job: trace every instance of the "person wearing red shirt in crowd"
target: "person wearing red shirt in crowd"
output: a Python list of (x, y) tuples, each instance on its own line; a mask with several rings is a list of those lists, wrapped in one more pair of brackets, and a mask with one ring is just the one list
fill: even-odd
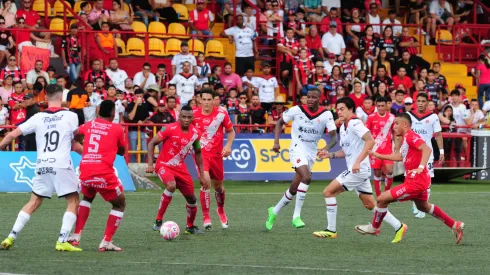
[(397, 75), (393, 77), (393, 81), (394, 87), (398, 87), (400, 84), (404, 86), (405, 90), (408, 94), (408, 91), (412, 88), (413, 84), (411, 79), (407, 76), (406, 75), (406, 69), (403, 67), (399, 67), (398, 70)]
[(177, 103), (178, 99), (176, 97), (172, 96), (168, 96), (167, 98), (166, 96), (166, 110), (176, 121), (178, 118), (179, 112), (177, 107)]
[(82, 233), (91, 210), (91, 205), (98, 192), (104, 200), (112, 204), (112, 208), (109, 215), (103, 239), (99, 246), (99, 251), (119, 251), (123, 250), (112, 243), (112, 237), (116, 232), (123, 217), (126, 203), (123, 187), (120, 181), (116, 175), (113, 167), (116, 155), (124, 156), (126, 149), (126, 144), (124, 131), (122, 126), (112, 123), (116, 114), (116, 110), (115, 103), (109, 99), (101, 103), (99, 111), (98, 118), (79, 127), (75, 134), (79, 134), (84, 136), (84, 142), (82, 158), (80, 165), (80, 173), (81, 191), (83, 198), (79, 205), (78, 212), (78, 216), (75, 227), (74, 233), (68, 238), (68, 242), (75, 246), (79, 245)]
[[(274, 129), (277, 122), (281, 119), (282, 115), (288, 108), (284, 106), (286, 102), (283, 96), (282, 95), (278, 95), (275, 100), (272, 111), (268, 117), (268, 124), (270, 127), (270, 129)], [(282, 128), (282, 129), (283, 134), (286, 128), (286, 124), (284, 124)]]
[[(395, 117), (389, 111), (387, 104), (387, 100), (384, 98), (379, 98), (376, 102), (377, 111), (370, 115), (369, 116), (366, 122), (366, 127), (369, 129), (375, 140), (375, 146), (372, 151), (382, 154), (390, 154), (393, 152), (392, 147), (392, 136), (393, 124)], [(389, 160), (381, 160), (376, 158), (370, 157), (371, 162), (371, 166), (374, 172), (374, 180), (373, 182), (376, 195), (378, 197), (381, 193), (381, 189), (380, 182), (382, 179), (383, 172), (386, 176), (385, 191), (389, 190), (393, 182), (393, 168), (394, 162)]]
[(36, 11), (32, 10), (32, 7), (34, 0), (24, 0), (22, 1), (23, 5), (23, 9), (21, 9), (17, 10), (16, 16), (17, 20), (21, 18), (25, 18), (25, 24), (28, 28), (33, 29), (39, 27), (38, 24), (38, 20), (40, 20), (40, 16), (39, 15)]
[[(196, 35), (200, 35), (211, 36), (213, 35), (212, 31), (211, 31), (214, 25), (214, 16), (212, 12), (205, 7), (205, 0), (197, 0), (196, 9), (192, 10), (189, 14), (189, 18), (190, 34)], [(204, 40), (209, 40), (211, 37), (205, 37)]]
[(325, 58), (320, 35), (318, 34), (318, 30), (316, 26), (317, 25), (311, 25), (309, 29), (309, 33), (306, 37), (307, 46), (311, 51), (314, 56), (322, 60), (326, 59)]
[(307, 57), (307, 53), (306, 49), (301, 49), (299, 52), (299, 58), (296, 63), (294, 67), (295, 76), (297, 83), (297, 92), (303, 94), (307, 94), (308, 90), (307, 85), (308, 87), (308, 80), (315, 72), (315, 67), (313, 61)]
[(92, 63), (92, 70), (87, 71), (84, 77), (85, 84), (87, 82), (95, 82), (98, 77), (102, 77), (104, 81), (104, 83), (108, 83), (109, 81), (110, 80), (105, 71), (102, 70), (101, 60), (93, 60)]
[(105, 86), (104, 79), (101, 77), (97, 77), (95, 80), (95, 88), (94, 93), (98, 94), (102, 100), (108, 99), (107, 98), (107, 89), (106, 91)]
[(353, 92), (349, 94), (349, 97), (354, 101), (356, 109), (357, 108), (363, 106), (364, 100), (367, 96), (366, 94), (362, 94), (362, 83), (358, 80), (354, 80), (353, 87)]
[[(289, 28), (286, 31), (286, 37), (279, 39), (277, 46), (278, 51), (282, 53), (280, 56), (280, 69), (283, 85), (288, 83), (293, 71), (294, 57), (298, 52), (299, 46), (298, 42), (294, 38), (294, 31)], [(292, 96), (293, 90), (293, 85), (288, 85), (288, 96)]]
[[(403, 161), (406, 174), (404, 183), (382, 193), (377, 199), (377, 204), (372, 223), (367, 225), (356, 226), (356, 231), (362, 234), (367, 234), (376, 235), (380, 233), (379, 229), (383, 220), (387, 213), (389, 204), (396, 201), (403, 201), (412, 200), (420, 211), (431, 214), (434, 217), (444, 222), (445, 225), (452, 229), (456, 238), (456, 243), (459, 244), (463, 237), (464, 223), (455, 220), (448, 215), (436, 205), (428, 203), (428, 194), (427, 190), (430, 186), (431, 180), (427, 166), (432, 150), (417, 133), (411, 130), (412, 120), (407, 113), (396, 114), (394, 125), (394, 132), (396, 136), (402, 138), (401, 149), (398, 151), (389, 155), (381, 154), (374, 151), (369, 152), (371, 156), (382, 160)], [(402, 226), (405, 232), (407, 230), (407, 226), (403, 224)]]
[(148, 154), (148, 165), (146, 171), (148, 173), (155, 171), (158, 176), (165, 186), (161, 199), (153, 230), (159, 231), (162, 225), (163, 217), (172, 200), (175, 190), (179, 189), (186, 201), (187, 219), (187, 226), (185, 230), (187, 234), (201, 234), (202, 232), (194, 223), (197, 212), (197, 201), (194, 190), (194, 185), (191, 176), (186, 168), (185, 161), (186, 157), (193, 148), (194, 151), (196, 164), (200, 173), (201, 182), (206, 186), (210, 185), (209, 178), (205, 176), (203, 165), (203, 157), (200, 140), (202, 133), (192, 124), (194, 117), (192, 109), (188, 104), (182, 108), (178, 122), (166, 125), (158, 133), (148, 144), (148, 152), (154, 152), (155, 146), (161, 143), (163, 143), (161, 152), (165, 152), (165, 154), (159, 154), (155, 167), (153, 167), (154, 153)]
[(24, 103), (23, 104), (25, 94), (24, 91), (23, 86), (21, 82), (15, 82), (14, 85), (14, 91), (10, 96), (8, 100), (8, 104), (11, 111), (10, 118), (11, 116), (11, 124), (13, 125), (17, 125), (21, 123), (25, 120), (26, 116), (26, 107)]
[(419, 52), (418, 48), (422, 46), (420, 44), (415, 37), (410, 36), (410, 32), (408, 27), (403, 27), (402, 34), (400, 37), (400, 40), (398, 46), (400, 47), (400, 51), (398, 51), (403, 53), (403, 52), (407, 51), (410, 55), (410, 61), (420, 68), (425, 68), (429, 69), (431, 64), (424, 59), (423, 59), (419, 53)]
[(333, 7), (334, 8), (331, 8), (328, 16), (326, 16), (321, 20), (320, 25), (321, 25), (320, 30), (321, 33), (325, 33), (329, 31), (329, 27), (331, 22), (336, 22), (337, 29), (337, 33), (342, 34), (343, 30), (342, 27), (342, 23), (340, 19), (338, 17), (338, 12), (337, 8)]
[[(201, 140), (203, 159), (203, 166), (198, 168), (201, 173), (201, 185), (200, 198), (203, 214), (205, 230), (211, 229), (210, 204), (209, 183), (211, 179), (214, 190), (218, 208), (217, 211), (223, 229), (228, 228), (228, 220), (224, 210), (225, 196), (225, 190), (223, 185), (224, 175), (223, 159), (229, 156), (231, 152), (232, 144), (235, 138), (235, 132), (231, 121), (226, 111), (213, 106), (213, 98), (214, 92), (210, 89), (203, 89), (201, 92), (201, 100), (202, 106), (194, 111), (194, 125), (202, 133)], [(224, 133), (227, 132), (227, 143), (223, 148)]]
[(15, 56), (10, 56), (8, 59), (7, 66), (1, 70), (0, 75), (0, 85), (2, 85), (7, 75), (9, 75), (13, 77), (13, 81), (16, 82), (20, 82), (25, 88), (26, 84), (25, 74), (23, 74), (20, 68), (16, 66), (16, 60), (17, 60)]

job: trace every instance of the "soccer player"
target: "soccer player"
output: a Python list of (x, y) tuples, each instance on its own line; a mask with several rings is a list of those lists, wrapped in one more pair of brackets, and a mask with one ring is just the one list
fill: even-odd
[(265, 225), (267, 230), (271, 230), (280, 210), (291, 202), (297, 194), (292, 224), (296, 228), (303, 228), (305, 225), (300, 216), (302, 208), (311, 179), (311, 172), (318, 151), (317, 146), (318, 142), (326, 130), (329, 132), (330, 140), (325, 148), (320, 149), (326, 151), (334, 147), (337, 142), (336, 128), (332, 113), (319, 105), (321, 94), (319, 89), (314, 88), (309, 90), (307, 96), (307, 105), (295, 106), (284, 112), (282, 116), (276, 124), (275, 129), (275, 137), (273, 149), (276, 153), (280, 153), (280, 145), (279, 140), (283, 126), (292, 121), (292, 141), (289, 149), (290, 161), (296, 173), (294, 178), (291, 184), (275, 207), (270, 207), (268, 211), (269, 215)]
[[(194, 125), (202, 134), (201, 141), (203, 160), (203, 170), (198, 170), (203, 174), (205, 178), (200, 178), (201, 182), (200, 199), (203, 215), (205, 229), (210, 231), (212, 224), (210, 214), (210, 187), (207, 183), (211, 181), (215, 192), (215, 196), (218, 208), (217, 212), (223, 229), (228, 228), (228, 220), (224, 210), (225, 200), (225, 189), (223, 185), (224, 175), (224, 168), (223, 159), (229, 156), (231, 152), (232, 144), (235, 138), (235, 132), (231, 121), (226, 111), (218, 107), (213, 106), (213, 91), (209, 88), (201, 90), (201, 103), (202, 107), (194, 110)], [(223, 136), (225, 131), (227, 134), (227, 143), (223, 148)]]
[[(428, 105), (428, 95), (424, 93), (419, 93), (417, 96), (417, 110), (408, 112), (411, 118), (412, 123), (411, 124), (412, 130), (422, 138), (431, 150), (430, 158), (427, 164), (429, 173), (432, 179), (434, 176), (434, 159), (431, 140), (434, 135), (440, 152), (439, 162), (442, 164), (444, 161), (444, 153), (443, 140), (441, 132), (442, 131), (438, 115), (429, 111), (427, 107)], [(425, 212), (418, 210), (414, 202), (412, 209), (417, 218), (425, 218)], [(430, 196), (430, 187), (428, 190), (428, 199)]]
[[(392, 128), (395, 116), (390, 113), (387, 104), (387, 100), (383, 97), (379, 97), (376, 101), (376, 107), (377, 111), (370, 115), (367, 120), (366, 126), (369, 130), (375, 139), (375, 144), (373, 151), (384, 154), (391, 154), (393, 146), (392, 143)], [(374, 171), (374, 181), (373, 183), (376, 195), (378, 197), (381, 193), (381, 183), (383, 171), (385, 173), (386, 179), (385, 191), (390, 189), (393, 182), (393, 162), (388, 160), (382, 160), (371, 157), (371, 167)]]
[(400, 201), (412, 200), (420, 211), (427, 213), (444, 222), (448, 227), (452, 229), (455, 235), (457, 245), (461, 242), (463, 235), (464, 223), (453, 219), (437, 206), (428, 203), (428, 190), (431, 180), (427, 165), (431, 155), (431, 149), (422, 138), (411, 129), (412, 120), (410, 115), (406, 113), (398, 113), (394, 123), (394, 129), (395, 135), (401, 137), (402, 141), (400, 151), (396, 151), (392, 154), (386, 155), (371, 151), (370, 155), (382, 159), (396, 161), (403, 161), (406, 174), (404, 183), (382, 193), (378, 198), (377, 207), (373, 219), (372, 224), (356, 226), (356, 230), (362, 234), (367, 234), (376, 235), (380, 233), (379, 229), (386, 214), (388, 205), (393, 202)]
[[(155, 231), (159, 230), (162, 224), (163, 217), (172, 200), (175, 190), (178, 188), (186, 200), (187, 220), (186, 234), (198, 234), (202, 233), (194, 223), (197, 212), (197, 200), (194, 191), (194, 186), (191, 175), (186, 171), (185, 158), (191, 149), (194, 149), (196, 163), (201, 173), (201, 182), (205, 185), (209, 186), (209, 182), (204, 176), (203, 161), (201, 152), (200, 133), (198, 129), (192, 123), (194, 116), (191, 106), (186, 105), (181, 110), (179, 117), (179, 121), (162, 127), (161, 131), (152, 139), (148, 145), (148, 165), (146, 170), (147, 174), (156, 171), (157, 175), (165, 186), (160, 202), (155, 224), (153, 228)], [(158, 157), (155, 167), (153, 167), (154, 159), (153, 153), (155, 146), (163, 142), (162, 148)]]
[(83, 197), (78, 209), (78, 217), (75, 228), (74, 233), (68, 240), (73, 246), (78, 246), (80, 242), (82, 230), (83, 230), (91, 210), (91, 205), (98, 192), (104, 200), (112, 204), (112, 209), (109, 214), (103, 239), (99, 246), (99, 252), (110, 251), (119, 251), (123, 250), (112, 243), (112, 237), (116, 232), (124, 215), (125, 205), (125, 197), (122, 185), (115, 173), (113, 166), (116, 155), (124, 155), (126, 142), (123, 128), (118, 124), (112, 123), (116, 114), (116, 106), (114, 101), (110, 100), (106, 100), (101, 103), (99, 111), (99, 117), (92, 121), (80, 126), (75, 134), (79, 134), (84, 136), (84, 142), (82, 159), (80, 163), (80, 173), (81, 191)]
[(66, 199), (68, 205), (63, 218), (61, 230), (55, 247), (57, 251), (82, 251), (82, 249), (73, 246), (66, 240), (77, 218), (77, 210), (79, 202), (78, 189), (78, 181), (70, 154), (72, 148), (81, 154), (82, 150), (81, 145), (74, 141), (74, 132), (78, 126), (78, 118), (76, 114), (61, 107), (63, 90), (61, 86), (55, 84), (47, 85), (46, 91), (48, 102), (48, 108), (44, 111), (36, 114), (5, 137), (0, 143), (0, 149), (4, 150), (12, 141), (21, 135), (36, 134), (37, 151), (36, 174), (33, 180), (32, 193), (29, 201), (19, 213), (16, 221), (9, 235), (1, 244), (4, 249), (8, 249), (12, 247), (18, 235), (35, 211), (42, 205), (44, 198), (51, 198), (55, 191), (58, 197)]
[[(337, 238), (336, 226), (337, 212), (337, 205), (336, 196), (345, 191), (355, 190), (363, 204), (367, 209), (372, 211), (375, 207), (375, 201), (372, 195), (372, 188), (369, 179), (371, 175), (371, 170), (368, 156), (368, 152), (374, 147), (375, 142), (370, 132), (358, 118), (354, 114), (355, 103), (351, 98), (345, 97), (337, 100), (337, 112), (340, 120), (343, 124), (340, 127), (340, 140), (341, 150), (333, 153), (328, 152), (324, 150), (320, 151), (318, 155), (322, 158), (345, 158), (348, 169), (340, 174), (337, 178), (328, 185), (323, 192), (325, 198), (327, 211), (327, 228), (322, 231), (314, 232), (313, 235), (322, 238), (329, 238), (333, 239)], [(389, 211), (386, 215), (387, 222), (397, 231), (393, 243), (400, 242), (406, 230), (406, 226), (396, 219)]]

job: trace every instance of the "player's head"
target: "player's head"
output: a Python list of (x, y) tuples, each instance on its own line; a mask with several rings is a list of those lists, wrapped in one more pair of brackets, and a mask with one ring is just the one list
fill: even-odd
[(336, 104), (337, 112), (339, 119), (343, 122), (347, 121), (354, 115), (355, 109), (355, 102), (349, 97), (343, 97), (338, 100)]
[(366, 97), (365, 98), (363, 104), (363, 106), (365, 110), (369, 110), (371, 109), (373, 104), (373, 100), (372, 97), (368, 97), (370, 96)]
[(416, 100), (417, 105), (417, 109), (419, 113), (423, 113), (427, 110), (428, 100), (428, 95), (425, 93), (419, 93), (417, 96)]
[(214, 105), (213, 104), (214, 93), (211, 88), (201, 89), (201, 105), (203, 109), (203, 110), (208, 111), (212, 109)]
[(377, 111), (379, 115), (384, 116), (386, 114), (387, 104), (387, 99), (383, 97), (379, 97), (376, 101), (376, 105)]
[(192, 107), (188, 105), (186, 105), (182, 107), (179, 117), (179, 120), (181, 128), (184, 130), (188, 129), (190, 124), (192, 123), (194, 117)]
[(408, 113), (397, 113), (394, 122), (394, 132), (396, 136), (401, 136), (405, 135), (407, 131), (411, 130), (411, 124), (412, 124), (410, 116)]
[(113, 121), (115, 116), (115, 103), (111, 100), (103, 100), (99, 107), (99, 117), (101, 117), (101, 118), (109, 121)]
[(313, 89), (309, 89), (307, 95), (307, 105), (310, 110), (314, 110), (315, 111), (318, 109), (320, 100), (321, 94), (320, 90), (316, 88), (311, 88)]
[(58, 103), (61, 107), (62, 99), (63, 89), (60, 85), (54, 84), (49, 84), (46, 88), (46, 93), (49, 105), (51, 106), (52, 104), (56, 107)]

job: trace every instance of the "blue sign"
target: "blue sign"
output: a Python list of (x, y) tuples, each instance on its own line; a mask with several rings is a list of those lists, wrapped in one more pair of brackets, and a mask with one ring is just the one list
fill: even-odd
[[(35, 169), (37, 156), (37, 152), (0, 152), (0, 158), (5, 165), (0, 166), (0, 192), (32, 192), (32, 182), (35, 175)], [(123, 185), (125, 191), (135, 191), (135, 187), (124, 159), (122, 156), (117, 156), (114, 165), (115, 172)], [(79, 164), (81, 160), (81, 156), (79, 154), (72, 152), (71, 155), (77, 175), (79, 174)]]

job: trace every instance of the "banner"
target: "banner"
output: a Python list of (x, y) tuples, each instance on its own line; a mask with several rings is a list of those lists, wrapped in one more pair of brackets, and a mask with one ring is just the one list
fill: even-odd
[[(0, 192), (31, 192), (32, 190), (31, 186), (35, 175), (35, 169), (37, 157), (37, 152), (0, 152), (0, 158), (4, 164), (0, 166)], [(135, 187), (134, 185), (124, 158), (121, 156), (117, 156), (115, 161), (114, 168), (118, 177), (123, 185), (125, 191), (135, 191)], [(81, 160), (81, 156), (79, 154), (72, 152), (71, 155), (77, 175), (79, 175), (79, 164)]]
[(43, 49), (35, 47), (24, 46), (23, 48), (22, 46), (21, 61), (21, 70), (24, 74), (35, 68), (35, 62), (40, 59), (43, 63), (43, 70), (46, 71), (50, 63), (50, 50), (46, 49)]

